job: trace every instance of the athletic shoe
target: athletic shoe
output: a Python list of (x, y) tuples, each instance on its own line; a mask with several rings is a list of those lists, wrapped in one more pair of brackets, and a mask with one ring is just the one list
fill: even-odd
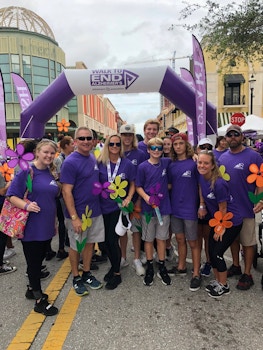
[(82, 276), (82, 280), (84, 284), (89, 286), (90, 288), (95, 290), (98, 289), (102, 288), (103, 284), (99, 281), (89, 272), (83, 272)]
[(186, 276), (187, 272), (187, 271), (186, 267), (185, 269), (178, 269), (178, 268), (174, 266), (175, 267), (171, 267), (173, 268), (168, 270), (168, 275), (171, 276)]
[(120, 268), (124, 268), (128, 266), (129, 264), (127, 260), (127, 259), (122, 257), (121, 260), (120, 264)]
[(219, 282), (216, 280), (211, 280), (210, 282), (205, 288), (206, 291), (209, 292), (217, 286)]
[(118, 285), (122, 282), (121, 275), (116, 275), (114, 274), (112, 278), (106, 283), (105, 288), (109, 290), (112, 290), (118, 287)]
[[(47, 272), (47, 268), (46, 265), (42, 265), (41, 268), (41, 273), (46, 272)], [(26, 271), (25, 276), (28, 277), (28, 273)]]
[(0, 269), (0, 275), (3, 275), (11, 273), (16, 271), (18, 269), (15, 266), (3, 265), (2, 266)]
[(208, 295), (213, 298), (219, 298), (223, 295), (226, 294), (224, 295), (230, 294), (229, 284), (225, 285), (218, 283), (215, 287), (208, 292)]
[(145, 254), (146, 253), (142, 252), (141, 253), (140, 259), (143, 265), (145, 265), (147, 263), (147, 259)]
[(228, 270), (227, 271), (227, 277), (231, 277), (235, 275), (242, 275), (241, 267), (240, 266), (236, 266), (232, 264)]
[(48, 271), (41, 271), (40, 279), (43, 280), (44, 280), (50, 277), (50, 272)]
[(105, 274), (104, 279), (105, 282), (109, 282), (110, 279), (114, 276), (114, 272), (112, 268), (111, 267), (107, 274)]
[(83, 282), (82, 278), (79, 276), (73, 278), (73, 287), (77, 295), (80, 296), (88, 295), (89, 293), (86, 287)]
[[(33, 292), (32, 288), (31, 290), (29, 286), (27, 286), (27, 290), (25, 294), (25, 296), (26, 298), (31, 300), (35, 299)], [(48, 295), (44, 293), (42, 293), (42, 298), (46, 299), (46, 300), (48, 299)]]
[(173, 259), (175, 255), (173, 246), (170, 246), (172, 247), (166, 249), (166, 261), (167, 261), (171, 262)]
[(35, 304), (34, 311), (38, 313), (40, 313), (46, 316), (53, 316), (57, 314), (58, 313), (58, 309), (54, 306), (48, 303), (47, 299), (46, 299), (42, 297), (42, 298), (39, 303), (36, 302)]
[(15, 255), (16, 255), (15, 249), (13, 248), (5, 248), (5, 250), (3, 258), (4, 260), (9, 259)]
[(158, 271), (160, 272), (157, 272), (157, 277), (161, 279), (162, 283), (165, 285), (171, 285), (171, 279), (169, 275), (168, 274), (166, 267), (165, 266), (163, 267)]
[(154, 274), (154, 270), (152, 269), (147, 269), (146, 272), (146, 274), (143, 280), (143, 284), (147, 286), (151, 286), (153, 284)]
[[(96, 264), (91, 262), (90, 266), (90, 270), (92, 271), (99, 270), (99, 268)], [(83, 272), (83, 260), (80, 260), (78, 267), (78, 270), (82, 270)]]
[(56, 256), (56, 252), (52, 250), (48, 251), (46, 254), (46, 258), (45, 256), (46, 261), (48, 261), (52, 259)]
[(144, 267), (143, 267), (141, 262), (140, 259), (134, 259), (132, 266), (135, 270), (137, 275), (139, 276), (143, 276), (145, 275), (145, 271)]
[(207, 277), (209, 277), (211, 274), (211, 270), (212, 266), (211, 265), (209, 262), (206, 262), (201, 268), (200, 272), (202, 276)]
[(107, 262), (108, 259), (106, 255), (102, 255), (94, 254), (92, 257), (92, 262), (96, 264), (101, 264)]
[(59, 250), (56, 255), (56, 258), (60, 260), (66, 259), (68, 257), (69, 253), (64, 250), (62, 251)]
[(195, 276), (191, 279), (190, 284), (189, 290), (192, 291), (196, 291), (200, 289), (201, 283), (201, 277), (199, 276)]
[(237, 284), (236, 288), (240, 290), (246, 290), (250, 289), (250, 287), (254, 285), (254, 281), (253, 280), (252, 275), (242, 274), (242, 275), (239, 280)]
[(10, 261), (8, 260), (3, 260), (3, 265), (10, 265)]

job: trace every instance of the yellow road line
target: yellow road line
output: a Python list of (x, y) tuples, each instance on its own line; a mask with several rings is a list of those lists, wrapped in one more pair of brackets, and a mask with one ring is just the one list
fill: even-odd
[[(6, 350), (28, 350), (32, 344), (36, 336), (45, 320), (45, 316), (41, 314), (36, 313), (32, 310), (11, 342)], [(50, 283), (45, 292), (49, 295), (50, 302), (54, 302), (58, 296), (60, 292), (68, 278), (71, 270), (69, 259), (66, 259), (65, 261), (55, 276)]]
[(81, 297), (77, 296), (74, 290), (71, 289), (64, 303), (62, 308), (59, 313), (54, 325), (53, 325), (45, 342), (41, 350), (54, 350), (54, 349), (58, 350), (62, 349), (64, 343), (73, 321), (81, 301)]

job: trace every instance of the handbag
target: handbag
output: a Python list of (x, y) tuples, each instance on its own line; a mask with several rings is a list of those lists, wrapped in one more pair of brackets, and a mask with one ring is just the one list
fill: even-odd
[[(28, 217), (29, 217), (29, 211), (25, 210), (26, 209), (21, 209), (12, 204), (7, 198), (5, 198), (1, 212), (0, 217), (0, 231), (9, 236), (13, 238), (18, 238), (20, 239), (24, 237), (24, 232)], [(24, 195), (23, 199), (27, 203), (31, 203), (27, 198), (28, 192), (28, 188)], [(30, 176), (32, 180), (32, 172), (30, 168)]]

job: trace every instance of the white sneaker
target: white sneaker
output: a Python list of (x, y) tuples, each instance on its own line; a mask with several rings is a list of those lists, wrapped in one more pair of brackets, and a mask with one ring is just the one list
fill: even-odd
[(132, 266), (135, 270), (137, 275), (139, 276), (143, 276), (145, 275), (145, 271), (144, 267), (143, 267), (141, 262), (140, 259), (134, 259)]
[(121, 260), (120, 264), (120, 268), (123, 268), (128, 266), (129, 264), (127, 260), (128, 259), (126, 259), (122, 257)]
[(145, 265), (147, 262), (146, 254), (143, 252), (141, 252), (141, 254), (140, 259), (142, 264)]
[(5, 260), (10, 259), (12, 256), (16, 255), (15, 249), (13, 248), (5, 248), (4, 256), (3, 259)]

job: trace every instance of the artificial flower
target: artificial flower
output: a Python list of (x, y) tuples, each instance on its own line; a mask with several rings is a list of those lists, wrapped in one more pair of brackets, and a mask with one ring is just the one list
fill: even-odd
[(228, 220), (232, 219), (233, 215), (233, 213), (229, 212), (223, 215), (224, 214), (220, 211), (216, 211), (213, 218), (209, 220), (209, 225), (210, 227), (214, 227), (214, 233), (215, 231), (214, 238), (215, 240), (219, 240), (219, 238), (222, 242), (222, 237), (225, 232), (226, 229), (232, 227), (233, 225), (234, 224), (230, 221)]
[(110, 193), (114, 193), (114, 190), (109, 189), (110, 184), (111, 184), (110, 182), (106, 182), (103, 184), (100, 183), (100, 182), (96, 182), (93, 184), (93, 188), (92, 193), (95, 195), (100, 195), (105, 199), (107, 199)]
[(34, 158), (34, 154), (30, 152), (24, 154), (24, 147), (22, 144), (18, 144), (16, 148), (16, 152), (11, 149), (9, 149), (5, 150), (5, 152), (6, 156), (12, 158), (12, 159), (7, 162), (9, 167), (11, 168), (15, 168), (18, 164), (22, 170), (26, 170), (29, 168), (29, 164), (28, 162), (33, 160)]
[(13, 168), (9, 168), (8, 164), (6, 163), (5, 163), (1, 166), (0, 167), (0, 172), (1, 172), (3, 177), (4, 177), (6, 182), (9, 182), (11, 180), (13, 173), (14, 175), (14, 170)]
[(70, 122), (68, 122), (63, 118), (62, 120), (57, 122), (58, 130), (60, 132), (65, 131), (63, 132), (68, 132), (68, 127), (70, 126)]
[(121, 177), (119, 175), (115, 177), (115, 181), (110, 184), (109, 189), (115, 191), (109, 195), (111, 199), (117, 199), (115, 198), (120, 197), (122, 198), (126, 196), (126, 193), (125, 188), (127, 187), (128, 183), (128, 181), (126, 180), (121, 181)]
[(87, 205), (85, 210), (85, 214), (82, 214), (82, 231), (84, 231), (92, 225), (92, 220), (91, 216), (92, 214), (92, 210), (90, 209), (89, 211), (89, 206)]
[(247, 178), (247, 182), (250, 183), (256, 182), (256, 186), (258, 187), (262, 187), (263, 185), (263, 163), (261, 163), (260, 168), (255, 164), (251, 164), (249, 167), (249, 169), (252, 174), (250, 174)]

